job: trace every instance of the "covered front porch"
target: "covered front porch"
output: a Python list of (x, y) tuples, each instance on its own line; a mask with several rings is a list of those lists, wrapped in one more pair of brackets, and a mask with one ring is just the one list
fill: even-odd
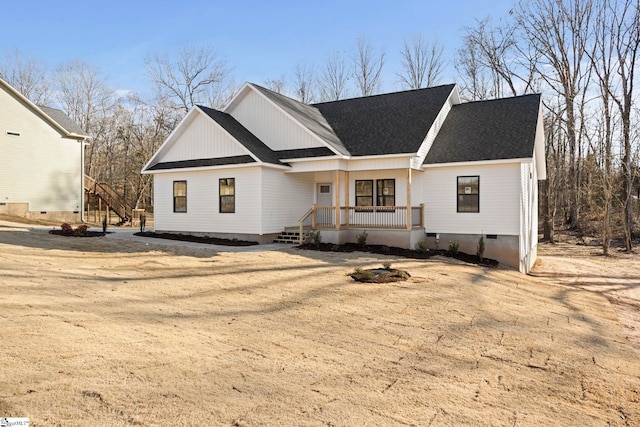
[(378, 244), (386, 244), (391, 236), (402, 236), (397, 244), (404, 247), (412, 248), (415, 240), (424, 238), (424, 203), (411, 204), (412, 199), (422, 201), (422, 193), (417, 197), (411, 194), (414, 189), (413, 176), (415, 171), (410, 168), (390, 169), (349, 171), (339, 170), (315, 174), (313, 179), (316, 190), (314, 202), (306, 213), (300, 217), (298, 226), (300, 237), (306, 231), (320, 231), (324, 241), (332, 243), (344, 243), (350, 240), (354, 240), (356, 235), (366, 230), (371, 239), (379, 241)]

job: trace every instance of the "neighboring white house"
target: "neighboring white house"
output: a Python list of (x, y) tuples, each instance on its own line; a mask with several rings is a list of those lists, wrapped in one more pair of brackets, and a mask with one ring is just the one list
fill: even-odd
[(364, 229), (368, 234), (367, 243), (412, 248), (422, 240), (432, 247), (448, 248), (449, 242), (459, 241), (461, 251), (475, 254), (480, 235), (485, 236), (485, 256), (527, 272), (536, 260), (537, 236), (537, 181), (546, 178), (540, 95), (530, 95), (479, 102), (461, 103), (456, 85), (450, 85), (308, 105), (248, 82), (222, 111), (199, 106), (192, 109), (147, 163), (141, 173), (154, 174), (154, 218), (156, 231), (191, 233), (250, 239), (262, 242), (271, 241), (286, 228), (299, 226), (299, 220), (321, 232), (323, 242), (338, 243), (353, 242)]
[(84, 146), (88, 136), (61, 111), (53, 108), (37, 106), (0, 78), (0, 213), (40, 219), (52, 219), (64, 221), (80, 221), (83, 208), (83, 194)]

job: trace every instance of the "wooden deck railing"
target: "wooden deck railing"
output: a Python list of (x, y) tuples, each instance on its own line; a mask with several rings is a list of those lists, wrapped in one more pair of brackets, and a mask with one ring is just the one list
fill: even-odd
[[(337, 207), (340, 211), (340, 223), (336, 226), (336, 207), (330, 206), (313, 206), (302, 219), (306, 220), (311, 219), (311, 229), (318, 229), (362, 228), (379, 229), (410, 229), (414, 227), (424, 227), (424, 205), (411, 207), (399, 206)], [(407, 224), (407, 209), (411, 209), (411, 224)]]

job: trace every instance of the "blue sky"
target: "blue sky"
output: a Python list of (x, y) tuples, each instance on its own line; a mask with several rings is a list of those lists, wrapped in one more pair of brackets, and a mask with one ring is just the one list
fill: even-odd
[[(148, 86), (144, 65), (145, 57), (157, 52), (171, 51), (184, 44), (209, 45), (233, 68), (232, 74), (237, 83), (252, 81), (260, 84), (269, 78), (292, 78), (296, 63), (302, 61), (319, 65), (328, 54), (337, 51), (352, 52), (358, 36), (368, 39), (374, 47), (384, 49), (387, 55), (382, 80), (383, 92), (399, 89), (395, 74), (400, 68), (399, 51), (405, 38), (420, 32), (427, 38), (437, 37), (445, 46), (447, 59), (452, 59), (454, 50), (459, 47), (463, 28), (489, 15), (498, 18), (505, 15), (513, 4), (512, 0), (469, 0), (431, 1), (404, 0), (336, 1), (243, 1), (163, 1), (112, 0), (103, 2), (64, 0), (58, 2), (20, 0), (3, 3), (3, 17), (0, 29), (0, 56), (13, 49), (17, 49), (53, 68), (61, 63), (80, 58), (98, 67), (111, 87), (117, 90), (133, 90), (144, 93)], [(451, 65), (442, 83), (454, 82), (457, 76)]]

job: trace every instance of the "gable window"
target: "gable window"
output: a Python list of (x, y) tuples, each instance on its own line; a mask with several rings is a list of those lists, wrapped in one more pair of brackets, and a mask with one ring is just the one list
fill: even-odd
[(479, 176), (459, 176), (457, 179), (457, 212), (479, 212)]
[(173, 181), (173, 212), (180, 213), (187, 212), (187, 181)]
[(235, 213), (235, 178), (226, 178), (219, 180), (219, 213)]
[(356, 180), (355, 182), (356, 192), (355, 190), (356, 198), (356, 206), (373, 206), (374, 199), (373, 194), (373, 180)]
[(383, 179), (375, 181), (377, 187), (376, 192), (377, 197), (376, 206), (395, 206), (395, 179)]

